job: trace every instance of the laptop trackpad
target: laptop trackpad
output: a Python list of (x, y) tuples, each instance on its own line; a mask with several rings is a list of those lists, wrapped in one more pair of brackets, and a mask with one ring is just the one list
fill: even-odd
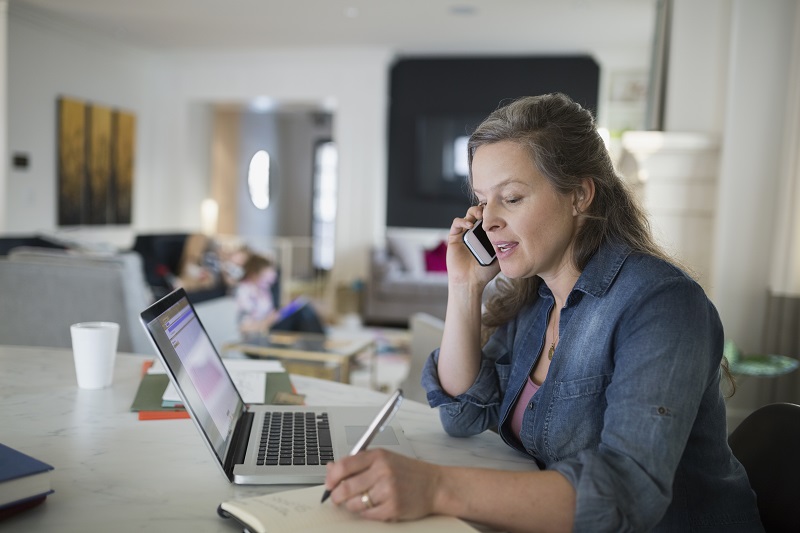
[[(395, 446), (400, 444), (395, 434), (394, 430), (391, 426), (387, 426), (379, 433), (375, 437), (370, 445), (385, 446)], [(346, 438), (348, 445), (354, 446), (368, 428), (368, 426), (345, 426)]]

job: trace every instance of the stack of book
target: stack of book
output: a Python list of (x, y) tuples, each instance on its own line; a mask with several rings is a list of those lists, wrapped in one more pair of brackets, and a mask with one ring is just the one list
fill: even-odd
[[(290, 404), (303, 404), (303, 396), (297, 394), (291, 382), (289, 375), (278, 360), (223, 359), (223, 362), (245, 403)], [(137, 412), (139, 420), (152, 420), (182, 418), (189, 418), (175, 387), (171, 383), (166, 371), (160, 363), (152, 360), (143, 364), (143, 376), (130, 410)]]
[(7, 446), (0, 444), (0, 519), (2, 519), (38, 505), (45, 501), (47, 495), (53, 492), (51, 485), (51, 474), (53, 467), (45, 463)]

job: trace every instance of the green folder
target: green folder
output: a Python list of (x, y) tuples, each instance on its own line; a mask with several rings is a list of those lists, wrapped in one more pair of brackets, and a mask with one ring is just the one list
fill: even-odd
[(140, 383), (131, 407), (131, 411), (160, 411), (171, 412), (184, 411), (184, 407), (164, 407), (162, 404), (162, 396), (169, 383), (169, 377), (165, 374), (145, 374)]
[(274, 399), (279, 393), (294, 394), (294, 388), (291, 382), (288, 372), (271, 372), (266, 374), (267, 376), (265, 390), (265, 403), (270, 404), (278, 403)]
[[(141, 381), (131, 407), (131, 411), (165, 411), (169, 412), (184, 411), (184, 407), (163, 407), (162, 402), (162, 396), (169, 382), (169, 377), (165, 374), (145, 374)], [(265, 397), (265, 404), (275, 403), (275, 396), (281, 393), (294, 394), (294, 390), (288, 372), (271, 372), (266, 374)]]

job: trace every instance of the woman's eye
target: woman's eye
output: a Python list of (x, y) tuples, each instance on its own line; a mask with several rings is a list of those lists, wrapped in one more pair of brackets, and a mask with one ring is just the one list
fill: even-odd
[(505, 199), (506, 203), (513, 204), (517, 203), (522, 199), (519, 197), (514, 196), (516, 197), (509, 197)]

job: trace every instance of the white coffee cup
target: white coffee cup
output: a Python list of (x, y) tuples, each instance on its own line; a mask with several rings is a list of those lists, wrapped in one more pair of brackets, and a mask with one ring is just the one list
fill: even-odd
[(109, 387), (112, 383), (119, 331), (119, 324), (111, 322), (82, 322), (70, 326), (74, 359), (78, 386), (83, 389), (97, 389)]

